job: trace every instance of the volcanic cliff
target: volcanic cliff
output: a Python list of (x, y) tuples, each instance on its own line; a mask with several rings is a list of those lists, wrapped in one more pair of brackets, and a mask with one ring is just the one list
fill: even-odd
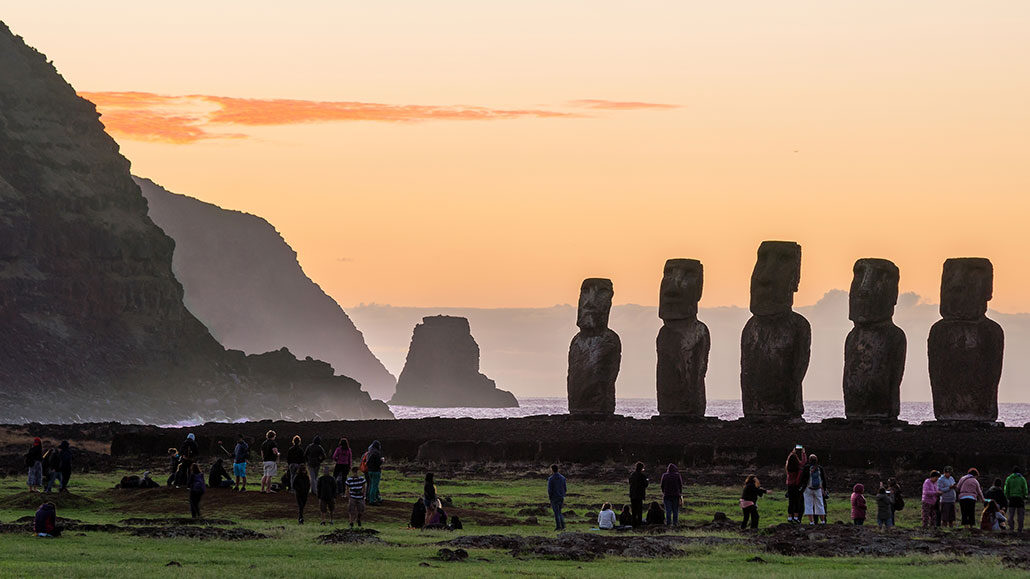
[(256, 356), (223, 348), (184, 306), (182, 287), (172, 273), (173, 242), (147, 217), (147, 203), (130, 174), (129, 162), (119, 154), (118, 145), (105, 133), (93, 104), (81, 98), (46, 59), (0, 22), (0, 329), (0, 422), (109, 420), (159, 422), (247, 417), (346, 418), (392, 418), (387, 405), (371, 399), (353, 379), (336, 375), (328, 364), (313, 360), (299, 361), (285, 349)]
[(298, 261), (296, 253), (269, 222), (255, 215), (229, 210), (183, 195), (170, 192), (150, 180), (135, 177), (148, 203), (150, 218), (175, 241), (172, 269), (183, 288), (185, 305), (224, 346), (250, 353), (259, 353), (285, 346), (299, 356), (310, 356), (331, 363), (337, 372), (356, 379), (371, 396), (385, 400), (394, 394), (396, 380), (368, 348), (362, 335), (342, 308), (305, 274)]
[(462, 317), (442, 316), (424, 317), (422, 323), (415, 326), (405, 365), (398, 380), (396, 393), (391, 404), (430, 407), (518, 407), (518, 401), (510, 392), (496, 388), (495, 382), (479, 372), (480, 364), (480, 349), (471, 334), (468, 320)]

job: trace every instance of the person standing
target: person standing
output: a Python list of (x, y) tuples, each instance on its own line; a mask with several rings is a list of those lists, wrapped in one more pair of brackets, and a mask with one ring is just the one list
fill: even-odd
[(955, 519), (955, 505), (957, 498), (955, 487), (956, 482), (953, 476), (953, 470), (951, 466), (946, 466), (941, 477), (937, 481), (938, 490), (940, 491), (939, 508), (939, 515), (938, 526), (949, 527), (953, 527)]
[(352, 529), (356, 520), (359, 528), (362, 526), (361, 517), (365, 510), (365, 500), (367, 483), (364, 476), (359, 472), (359, 467), (353, 466), (351, 469), (350, 475), (345, 482), (348, 494), (348, 511), (350, 526)]
[(72, 454), (68, 440), (62, 440), (59, 446), (60, 458), (60, 467), (61, 477), (60, 492), (67, 492), (68, 484), (70, 478), (72, 467)]
[(196, 462), (199, 456), (199, 447), (193, 433), (189, 433), (181, 446), (179, 450), (179, 473), (176, 478), (176, 486), (180, 485), (189, 486), (189, 479), (192, 465)]
[(547, 486), (548, 496), (555, 520), (555, 531), (560, 531), (565, 529), (565, 523), (562, 511), (567, 490), (566, 478), (559, 473), (559, 468), (557, 464), (552, 464), (550, 468), (552, 473), (547, 481)]
[(851, 516), (854, 525), (859, 526), (863, 525), (867, 515), (867, 502), (864, 493), (864, 485), (861, 483), (854, 485), (851, 497)]
[(894, 524), (894, 496), (893, 492), (889, 486), (883, 482), (880, 482), (876, 497), (877, 507), (877, 527), (889, 531)]
[(274, 430), (269, 430), (266, 434), (266, 439), (261, 446), (263, 475), (261, 481), (261, 493), (271, 493), (271, 483), (277, 473), (277, 462), (280, 454), (275, 440), (276, 434)]
[(931, 528), (936, 526), (937, 510), (938, 499), (941, 493), (937, 484), (940, 477), (940, 473), (934, 469), (923, 483), (921, 497), (921, 520), (923, 529)]
[(332, 457), (334, 461), (335, 465), (333, 473), (333, 477), (337, 479), (340, 494), (344, 493), (343, 483), (351, 469), (351, 465), (353, 457), (349, 442), (347, 438), (341, 438), (337, 447), (334, 451)]
[(328, 524), (333, 525), (333, 517), (337, 492), (336, 479), (330, 473), (329, 466), (325, 466), (322, 476), (318, 478), (317, 485), (317, 494), (319, 501), (319, 505), (321, 516), (321, 525), (326, 525), (326, 516), (328, 513)]
[(381, 443), (376, 439), (370, 446), (368, 450), (366, 462), (368, 479), (368, 494), (367, 505), (378, 505), (382, 503), (382, 498), (380, 494), (380, 487), (382, 471), (382, 467), (385, 460), (381, 448)]
[(662, 490), (665, 509), (666, 521), (666, 526), (677, 526), (679, 509), (682, 503), (683, 480), (675, 464), (670, 463), (660, 480), (660, 485)]
[(900, 485), (894, 477), (890, 477), (887, 481), (887, 489), (891, 496), (892, 501), (891, 502), (890, 512), (891, 526), (895, 526), (895, 516), (897, 511), (903, 510), (905, 503), (901, 491)]
[(293, 482), (296, 476), (297, 471), (304, 469), (305, 457), (304, 449), (301, 447), (302, 440), (299, 435), (294, 435), (291, 445), (287, 452), (288, 474), (287, 480), (289, 480), (291, 489), (295, 491), (295, 487)]
[(189, 490), (189, 501), (192, 518), (201, 518), (200, 507), (200, 501), (206, 489), (203, 475), (198, 464), (192, 463), (190, 467), (189, 476), (187, 486)]
[(1028, 495), (1028, 484), (1022, 473), (1021, 467), (1015, 466), (1012, 472), (1005, 480), (1003, 489), (1006, 503), (1010, 530), (1021, 533), (1023, 531), (1025, 511), (1025, 502)]
[(643, 503), (646, 497), (646, 489), (649, 483), (647, 476), (643, 473), (644, 465), (642, 462), (636, 462), (634, 472), (629, 475), (629, 496), (631, 505), (632, 519), (632, 526), (637, 527), (642, 526), (643, 516)]
[(311, 489), (311, 481), (307, 469), (303, 468), (298, 468), (292, 482), (298, 509), (298, 524), (304, 524), (304, 511)]
[(961, 524), (968, 528), (972, 528), (976, 524), (975, 515), (975, 506), (978, 501), (983, 502), (985, 497), (983, 495), (981, 486), (977, 478), (979, 475), (977, 468), (970, 468), (966, 475), (960, 478), (956, 486), (956, 490), (961, 511), (962, 519)]
[(39, 488), (43, 483), (43, 455), (41, 441), (40, 437), (35, 437), (32, 445), (26, 455), (25, 459), (25, 463), (28, 468), (28, 478), (27, 483), (29, 492), (39, 492)]
[(52, 491), (55, 480), (59, 486), (63, 483), (61, 476), (61, 468), (60, 451), (57, 447), (49, 449), (43, 456), (44, 478), (45, 482), (44, 493), (52, 493)]
[(234, 490), (241, 491), (245, 491), (247, 482), (246, 479), (246, 469), (249, 458), (250, 448), (242, 433), (239, 433), (233, 453), (233, 471), (235, 479)]
[(800, 482), (803, 489), (804, 509), (804, 514), (809, 516), (810, 524), (817, 524), (821, 519), (824, 524), (826, 520), (825, 499), (827, 484), (825, 472), (819, 463), (818, 458), (815, 454), (810, 454), (805, 468), (802, 472)]
[(766, 489), (760, 487), (760, 482), (753, 473), (746, 478), (745, 483), (740, 500), (740, 505), (743, 515), (741, 526), (742, 530), (747, 528), (750, 520), (750, 528), (757, 529), (759, 522), (759, 515), (757, 505), (758, 499), (766, 493)]
[(804, 508), (802, 489), (800, 481), (803, 471), (807, 465), (808, 459), (803, 446), (798, 443), (792, 452), (788, 455), (785, 466), (788, 506), (788, 522), (800, 523)]
[[(316, 435), (305, 451), (305, 458), (310, 480), (316, 485), (322, 461), (326, 458), (327, 454), (325, 450), (321, 445), (321, 438)], [(312, 487), (312, 494), (315, 494), (316, 489)]]

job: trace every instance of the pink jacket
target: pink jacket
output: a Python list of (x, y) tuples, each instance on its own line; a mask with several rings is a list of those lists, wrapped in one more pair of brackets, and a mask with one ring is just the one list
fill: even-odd
[(929, 478), (924, 480), (922, 488), (922, 502), (926, 504), (935, 504), (941, 493), (935, 481)]
[(333, 458), (336, 464), (351, 464), (352, 458), (352, 451), (349, 449), (345, 449), (342, 447), (338, 446), (335, 450), (333, 454)]
[(967, 474), (960, 479), (956, 485), (957, 496), (959, 500), (971, 497), (980, 502), (984, 502), (984, 498), (980, 484), (974, 476)]
[(853, 489), (853, 493), (851, 496), (851, 519), (865, 519), (867, 512), (866, 500), (864, 496), (864, 485), (860, 484), (856, 484)]

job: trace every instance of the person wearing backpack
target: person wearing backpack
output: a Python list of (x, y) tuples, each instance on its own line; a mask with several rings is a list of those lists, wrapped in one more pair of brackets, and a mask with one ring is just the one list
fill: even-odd
[(810, 525), (818, 524), (820, 516), (824, 524), (826, 520), (825, 498), (826, 492), (826, 476), (815, 454), (810, 454), (806, 467), (802, 472), (800, 481), (803, 492), (805, 514), (809, 517)]
[(380, 493), (381, 472), (384, 461), (380, 443), (377, 439), (370, 446), (367, 453), (367, 457), (363, 461), (367, 469), (368, 485), (368, 498), (367, 503), (369, 506), (382, 504), (382, 499)]
[(28, 479), (27, 483), (29, 492), (39, 492), (39, 488), (43, 483), (43, 455), (41, 443), (41, 439), (36, 436), (31, 447), (25, 456), (25, 464), (28, 469)]

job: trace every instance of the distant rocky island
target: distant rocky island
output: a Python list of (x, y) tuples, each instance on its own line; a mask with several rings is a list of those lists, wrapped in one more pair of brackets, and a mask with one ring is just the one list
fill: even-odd
[(495, 408), (518, 407), (518, 402), (511, 392), (498, 389), (495, 382), (480, 372), (480, 350), (471, 333), (467, 318), (447, 316), (430, 316), (415, 326), (405, 365), (398, 379), (397, 390), (390, 403), (396, 405), (431, 407), (490, 407)]
[(396, 380), (368, 348), (361, 333), (341, 307), (305, 274), (298, 261), (296, 253), (269, 222), (255, 215), (226, 209), (183, 195), (170, 192), (148, 179), (134, 177), (148, 203), (150, 218), (175, 241), (172, 269), (183, 288), (185, 306), (202, 322), (222, 345), (249, 353), (262, 353), (285, 346), (297, 356), (308, 356), (329, 362), (338, 373), (356, 379), (371, 396), (385, 401), (394, 394)]
[(300, 361), (285, 348), (256, 356), (224, 348), (183, 304), (183, 289), (172, 270), (174, 242), (148, 217), (147, 203), (130, 174), (130, 166), (100, 122), (94, 105), (78, 96), (47, 59), (0, 23), (0, 329), (0, 423), (109, 421), (167, 423), (185, 420), (393, 418), (386, 404), (372, 399), (354, 379), (336, 375), (329, 364), (311, 359)]

